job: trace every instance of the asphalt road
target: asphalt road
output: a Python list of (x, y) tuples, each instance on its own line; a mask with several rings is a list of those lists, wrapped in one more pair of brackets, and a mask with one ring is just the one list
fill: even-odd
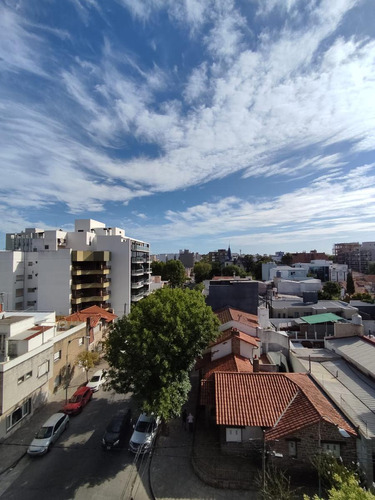
[(135, 456), (128, 451), (127, 447), (132, 428), (125, 437), (123, 445), (119, 450), (104, 451), (101, 446), (101, 440), (106, 427), (112, 416), (120, 410), (126, 410), (130, 405), (130, 398), (100, 389), (84, 409), (80, 415), (70, 418), (70, 425), (53, 447), (50, 453), (41, 457), (30, 457), (26, 454), (13, 470), (9, 471), (4, 479), (1, 498), (7, 500), (39, 500), (43, 499), (66, 500), (70, 499), (87, 500), (105, 499), (128, 500), (147, 500), (151, 498), (148, 483), (148, 455), (141, 458), (138, 463), (134, 462)]

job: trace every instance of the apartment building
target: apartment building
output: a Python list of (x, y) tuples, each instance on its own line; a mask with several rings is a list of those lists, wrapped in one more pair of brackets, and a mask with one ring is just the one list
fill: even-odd
[(104, 223), (89, 219), (77, 219), (75, 223), (75, 230), (71, 232), (59, 230), (44, 230), (37, 228), (26, 228), (22, 233), (6, 234), (6, 250), (0, 253), (0, 301), (6, 310), (54, 310), (59, 315), (65, 316), (85, 308), (97, 305), (107, 310), (112, 310), (118, 316), (129, 313), (131, 305), (150, 293), (151, 272), (149, 244), (126, 236), (124, 230), (116, 227), (107, 227)]
[(333, 252), (335, 260), (338, 264), (347, 264), (350, 270), (365, 273), (368, 271), (369, 263), (374, 260), (374, 256), (375, 242), (365, 242), (361, 244), (358, 241), (353, 243), (338, 243), (334, 245)]

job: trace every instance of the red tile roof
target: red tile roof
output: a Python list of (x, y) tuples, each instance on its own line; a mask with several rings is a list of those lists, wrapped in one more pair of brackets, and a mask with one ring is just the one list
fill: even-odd
[(223, 357), (214, 360), (209, 362), (202, 370), (202, 378), (206, 379), (210, 379), (216, 371), (225, 372), (229, 371), (232, 372), (252, 372), (253, 370), (252, 365), (248, 359), (240, 355), (236, 355), (231, 353)]
[(266, 439), (273, 440), (292, 433), (298, 430), (324, 420), (345, 429), (349, 434), (356, 435), (355, 431), (335, 409), (311, 380), (307, 374), (261, 373), (228, 373), (216, 372), (215, 377), (216, 422), (220, 425), (239, 426), (258, 426), (268, 428), (266, 432)]
[(256, 347), (260, 347), (259, 346), (260, 339), (258, 337), (254, 337), (246, 333), (242, 332), (235, 328), (229, 328), (225, 330), (224, 330), (218, 338), (210, 344), (210, 347), (214, 346), (232, 338), (234, 337), (232, 336), (237, 336), (242, 340)]
[(231, 321), (235, 321), (255, 328), (259, 326), (258, 319), (257, 315), (255, 315), (236, 309), (229, 307), (215, 312), (222, 325)]
[(64, 319), (67, 321), (77, 321), (86, 322), (89, 317), (90, 321), (90, 326), (94, 327), (98, 324), (101, 319), (103, 319), (107, 322), (111, 322), (118, 317), (114, 314), (113, 314), (98, 306), (92, 306), (82, 310), (65, 317)]

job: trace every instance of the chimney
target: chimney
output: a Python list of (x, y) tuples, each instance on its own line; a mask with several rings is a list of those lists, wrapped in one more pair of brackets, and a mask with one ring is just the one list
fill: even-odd
[(253, 362), (253, 371), (254, 373), (258, 373), (260, 371), (259, 364), (259, 357), (258, 359), (257, 355), (254, 355)]

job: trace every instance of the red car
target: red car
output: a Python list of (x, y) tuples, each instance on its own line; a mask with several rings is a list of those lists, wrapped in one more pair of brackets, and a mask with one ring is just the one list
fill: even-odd
[(90, 388), (85, 386), (78, 389), (69, 400), (67, 404), (64, 406), (62, 410), (65, 414), (72, 415), (80, 413), (85, 405), (91, 400), (92, 396), (92, 392)]

